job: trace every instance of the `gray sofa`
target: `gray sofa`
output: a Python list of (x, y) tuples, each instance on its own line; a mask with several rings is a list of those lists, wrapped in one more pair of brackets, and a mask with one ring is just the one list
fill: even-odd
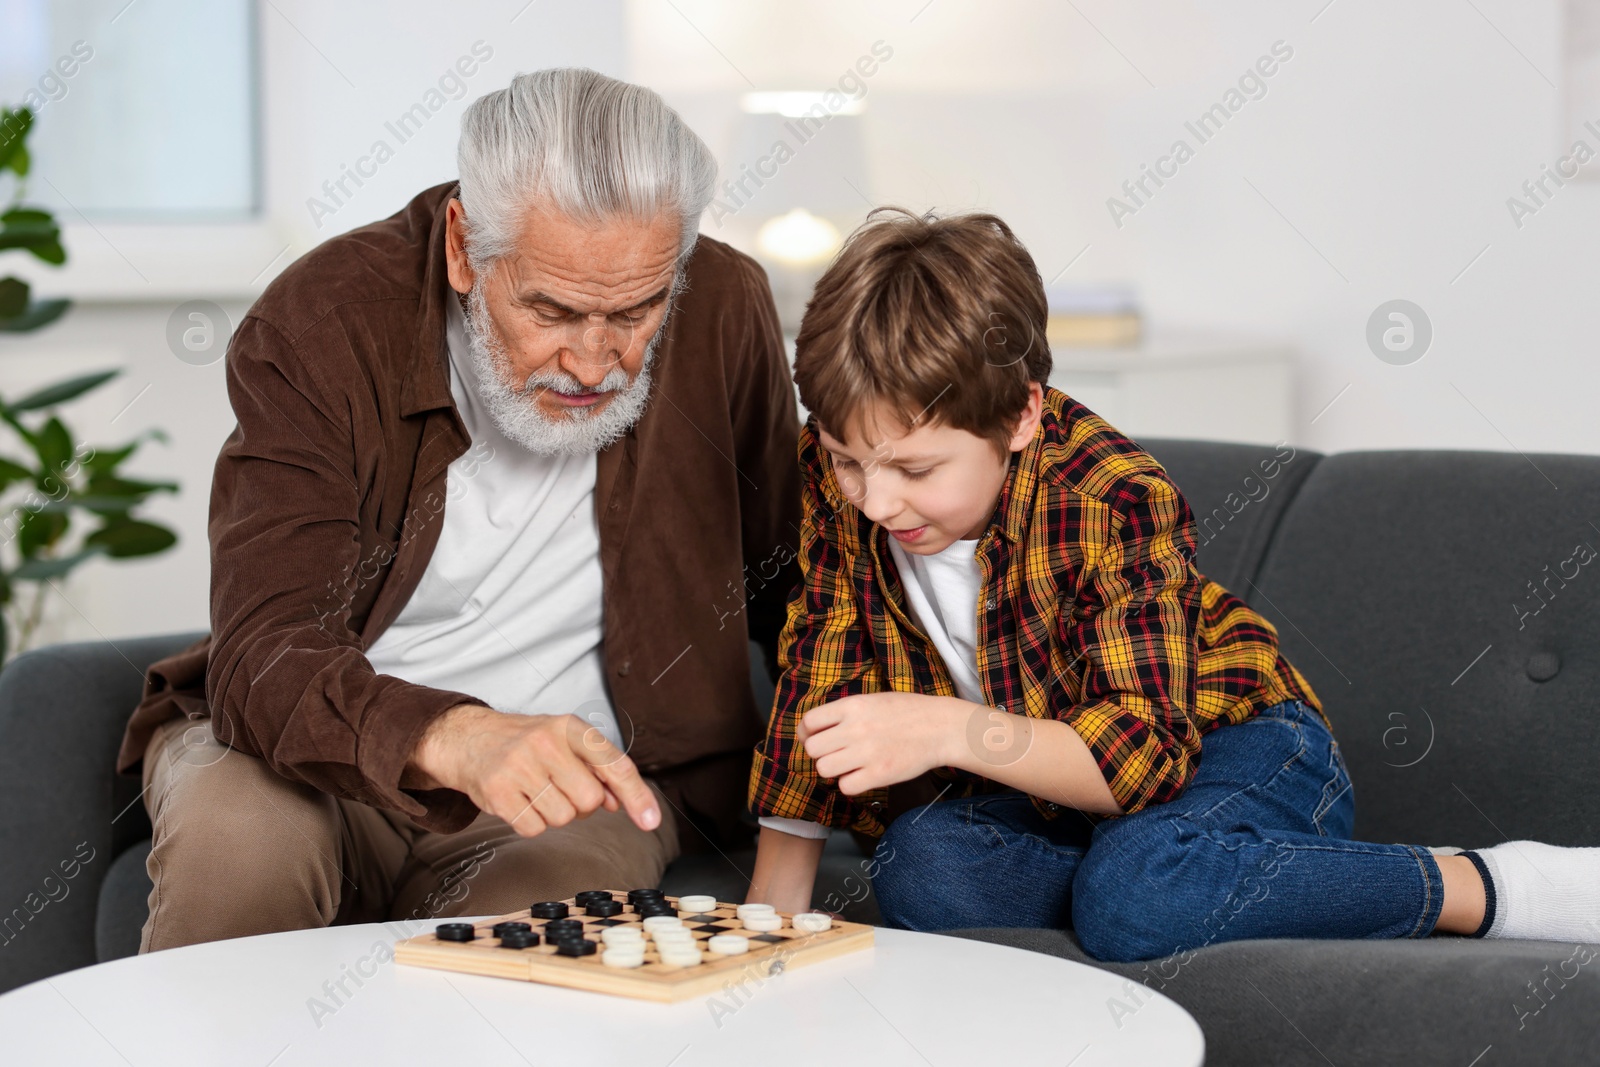
[[(1600, 534), (1600, 457), (1423, 451), (1320, 454), (1241, 445), (1150, 439), (1144, 443), (1182, 486), (1201, 526), (1199, 566), (1277, 625), (1285, 650), (1321, 695), (1355, 781), (1358, 839), (1472, 847), (1525, 837), (1566, 845), (1600, 845), (1600, 792), (1593, 778), (1600, 750), (1600, 570), (1592, 562)], [(1279, 940), (1214, 944), (1185, 959), (1107, 966), (1088, 959), (1070, 932), (1014, 929), (961, 931), (959, 935), (1090, 962), (1156, 988), (1186, 1007), (1206, 1031), (1209, 1064), (1551, 1064), (1600, 1062), (1600, 962), (1572, 944), (1439, 938), (1393, 942)], [(149, 826), (134, 782), (111, 774), (114, 752), (147, 664), (198, 636), (186, 635), (53, 647), (19, 656), (0, 678), (0, 989), (135, 951), (144, 914)], [(834, 836), (817, 893), (865, 922), (875, 917), (861, 854), (847, 835)], [(739, 897), (752, 856), (707, 853), (679, 860), (664, 885)], [(753, 684), (765, 695), (771, 686), (753, 657)]]

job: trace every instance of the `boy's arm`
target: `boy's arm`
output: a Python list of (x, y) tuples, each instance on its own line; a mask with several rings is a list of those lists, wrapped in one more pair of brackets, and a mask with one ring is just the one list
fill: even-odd
[(747, 901), (753, 903), (771, 903), (779, 912), (794, 913), (810, 910), (816, 874), (826, 839), (797, 836), (763, 825), (758, 840), (757, 857)]
[(1196, 579), (1189, 565), (1195, 550), (1192, 516), (1180, 493), (1167, 478), (1152, 473), (1128, 480), (1110, 521), (1109, 534), (1072, 602), (1065, 604), (1057, 626), (1062, 648), (1075, 650), (1083, 664), (1081, 695), (1076, 699), (1059, 684), (1051, 690), (1051, 718), (1037, 719), (968, 704), (964, 730), (954, 721), (949, 728), (950, 765), (998, 781), (1043, 800), (1090, 812), (1120, 816), (1177, 797), (1192, 777), (1200, 741), (1188, 711), (1193, 708), (1199, 610)]
[(1077, 730), (1063, 721), (1035, 719), (951, 698), (938, 698), (955, 701), (960, 706), (951, 711), (954, 719), (947, 735), (951, 745), (945, 764), (998, 782), (1044, 800), (1086, 812), (1113, 815), (1125, 814), (1109, 787), (1093, 753)]
[(1051, 719), (1073, 727), (1115, 800), (1124, 814), (1176, 799), (1193, 777), (1201, 744), (1200, 733), (1191, 716), (1195, 697), (1200, 607), (1199, 580), (1191, 565), (1197, 547), (1192, 513), (1174, 483), (1157, 471), (1128, 479), (1114, 508), (1108, 536), (1071, 605), (1065, 605), (1058, 624), (1062, 646), (1082, 656), (1081, 691), (1074, 695), (1058, 684), (1051, 691)]
[[(876, 692), (884, 688), (854, 596), (850, 568), (855, 548), (849, 515), (835, 514), (822, 489), (831, 474), (810, 426), (800, 433), (798, 450), (802, 475), (800, 557), (801, 580), (789, 598), (786, 621), (779, 644), (781, 670), (766, 738), (756, 751), (749, 788), (750, 811), (758, 817), (796, 819), (832, 827), (877, 828), (869, 806), (876, 796), (844, 796), (833, 782), (823, 780), (804, 746), (799, 721), (808, 710), (849, 695)], [(782, 910), (805, 910), (823, 844), (764, 825), (758, 842), (757, 877), (748, 900), (778, 904)]]
[(1086, 742), (1068, 723), (1010, 714), (956, 697), (902, 692), (883, 692), (842, 699), (806, 715), (807, 747), (822, 774), (835, 778), (846, 795), (908, 780), (936, 767), (953, 767), (1009, 786), (1045, 800), (1099, 814), (1123, 814)]

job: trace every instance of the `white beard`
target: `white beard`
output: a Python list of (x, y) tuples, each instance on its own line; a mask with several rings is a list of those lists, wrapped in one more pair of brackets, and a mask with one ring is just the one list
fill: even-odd
[(535, 389), (540, 386), (564, 395), (576, 395), (586, 391), (578, 381), (559, 369), (538, 371), (528, 376), (520, 389), (508, 384), (517, 373), (489, 315), (481, 273), (467, 297), (466, 336), (476, 374), (478, 391), (496, 427), (506, 438), (541, 456), (594, 454), (626, 433), (641, 418), (649, 398), (652, 366), (683, 277), (681, 270), (668, 300), (667, 311), (646, 349), (639, 374), (632, 378), (619, 366), (612, 369), (594, 389), (612, 394), (597, 413), (592, 409), (574, 408), (559, 418), (551, 418), (540, 408)]

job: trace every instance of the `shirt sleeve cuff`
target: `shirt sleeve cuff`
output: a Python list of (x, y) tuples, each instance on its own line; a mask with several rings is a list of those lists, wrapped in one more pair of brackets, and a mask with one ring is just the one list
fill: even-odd
[(814, 839), (825, 839), (831, 834), (831, 827), (820, 823), (799, 819), (766, 816), (758, 819), (760, 826), (803, 838)]

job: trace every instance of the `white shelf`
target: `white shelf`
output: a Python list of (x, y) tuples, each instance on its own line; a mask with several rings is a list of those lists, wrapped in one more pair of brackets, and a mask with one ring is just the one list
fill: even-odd
[(1135, 346), (1120, 348), (1059, 348), (1053, 351), (1054, 365), (1049, 384), (1076, 398), (1129, 437), (1178, 438), (1275, 444), (1290, 438), (1293, 413), (1294, 350), (1286, 344), (1269, 341), (1199, 335), (1156, 335)]

